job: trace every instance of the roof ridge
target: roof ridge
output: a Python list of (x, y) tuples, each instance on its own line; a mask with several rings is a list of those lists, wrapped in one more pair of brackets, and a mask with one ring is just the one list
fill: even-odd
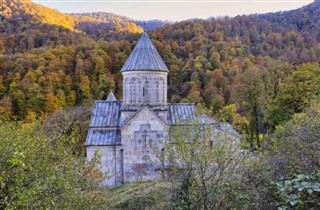
[(168, 123), (154, 111), (152, 109), (150, 106), (145, 104), (146, 105), (141, 106), (134, 114), (124, 121), (118, 126), (121, 128), (123, 127), (130, 122), (137, 116), (138, 116), (139, 113), (146, 108), (150, 111), (157, 117), (165, 124), (168, 125)]
[(115, 103), (121, 103), (124, 101), (120, 100), (114, 101), (100, 100), (95, 100), (94, 104), (95, 103), (112, 103), (110, 102)]
[(191, 102), (189, 103), (167, 103), (170, 105), (174, 105), (178, 104), (181, 105), (179, 104), (186, 105), (195, 105), (195, 103)]

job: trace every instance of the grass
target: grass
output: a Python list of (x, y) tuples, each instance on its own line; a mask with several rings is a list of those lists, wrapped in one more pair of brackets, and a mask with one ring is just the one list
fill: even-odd
[(147, 181), (143, 182), (139, 182), (127, 184), (113, 188), (106, 188), (101, 190), (102, 195), (106, 200), (106, 209), (119, 209), (142, 210), (147, 210), (164, 209), (168, 206), (169, 202), (169, 186), (166, 182), (160, 181)]

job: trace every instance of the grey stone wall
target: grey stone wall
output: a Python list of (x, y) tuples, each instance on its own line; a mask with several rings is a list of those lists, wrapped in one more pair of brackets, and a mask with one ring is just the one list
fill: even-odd
[(94, 156), (95, 152), (97, 152), (101, 159), (101, 163), (98, 167), (104, 175), (107, 175), (103, 185), (109, 187), (114, 187), (126, 183), (147, 180), (153, 180), (159, 178), (160, 174), (156, 170), (161, 167), (161, 160), (159, 155), (163, 146), (164, 140), (167, 136), (168, 125), (148, 107), (144, 107), (138, 114), (131, 119), (128, 123), (121, 127), (121, 145), (113, 146), (93, 146), (87, 147), (87, 157), (90, 161)]
[(143, 71), (129, 71), (127, 72), (123, 72), (123, 82), (124, 80), (123, 89), (123, 99), (125, 105), (134, 106), (139, 106), (143, 104), (149, 104), (150, 106), (165, 105), (167, 104), (167, 72)]
[(121, 136), (124, 154), (124, 183), (143, 180), (151, 180), (156, 179), (159, 175), (155, 170), (160, 167), (161, 163), (158, 154), (162, 149), (164, 140), (167, 136), (168, 125), (164, 122), (154, 113), (147, 107), (146, 107), (137, 114), (130, 122), (121, 128)]
[(115, 165), (117, 164), (117, 153), (116, 155), (117, 150), (116, 146), (89, 146), (91, 147), (87, 147), (87, 159), (90, 161), (94, 156), (96, 152), (99, 156), (100, 158), (100, 164), (97, 166), (105, 176), (104, 182), (101, 184), (104, 186), (113, 187), (118, 185), (118, 180), (116, 180), (117, 174), (120, 172), (116, 170), (118, 170), (119, 166)]

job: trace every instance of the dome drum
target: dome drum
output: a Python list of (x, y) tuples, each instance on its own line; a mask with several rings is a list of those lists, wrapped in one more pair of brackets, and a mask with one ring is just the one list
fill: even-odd
[(148, 104), (150, 106), (161, 106), (167, 104), (167, 72), (143, 71), (135, 71), (131, 72), (123, 72), (124, 89), (123, 94), (124, 105), (131, 106), (140, 106), (144, 104)]

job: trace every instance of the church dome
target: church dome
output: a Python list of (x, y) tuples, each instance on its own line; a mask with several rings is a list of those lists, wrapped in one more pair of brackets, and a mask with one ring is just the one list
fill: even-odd
[(121, 70), (123, 77), (123, 95), (124, 105), (129, 106), (140, 106), (144, 104), (151, 106), (160, 106), (167, 105), (167, 81), (168, 69), (147, 34), (148, 33), (144, 33), (141, 37)]
[(132, 71), (158, 71), (167, 72), (169, 71), (167, 67), (163, 61), (161, 57), (154, 46), (146, 32), (144, 32), (127, 60), (121, 70), (121, 72)]

